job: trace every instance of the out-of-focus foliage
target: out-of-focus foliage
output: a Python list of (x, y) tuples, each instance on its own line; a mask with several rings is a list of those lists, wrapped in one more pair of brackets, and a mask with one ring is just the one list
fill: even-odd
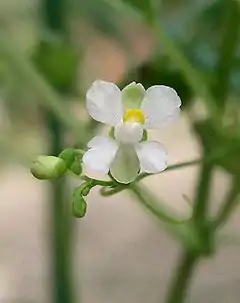
[[(51, 39), (51, 33), (48, 33), (40, 20), (39, 0), (31, 4), (26, 0), (22, 0), (22, 5), (28, 13), (23, 14), (24, 9), (20, 9), (21, 5), (15, 10), (14, 0), (5, 5), (1, 4), (0, 22), (4, 21), (3, 32), (5, 27), (12, 36), (10, 48), (19, 41), (20, 36), (24, 37), (24, 49), (18, 44), (19, 49), (25, 50), (26, 57), (33, 58), (33, 68), (37, 68), (46, 79), (49, 84), (63, 92), (71, 85), (81, 86), (81, 80), (76, 73), (79, 67), (76, 58), (80, 54), (73, 52), (80, 44), (84, 54), (85, 42), (81, 36), (83, 30), (88, 34), (88, 27), (93, 28), (99, 33), (117, 41), (120, 48), (124, 48), (126, 56), (130, 55), (125, 23), (140, 23), (151, 30), (151, 19), (153, 15), (152, 5), (155, 9), (154, 12), (163, 30), (191, 63), (194, 69), (197, 70), (214, 94), (218, 91), (217, 67), (220, 59), (220, 53), (224, 26), (226, 19), (228, 0), (178, 0), (174, 1), (160, 0), (91, 0), (87, 1), (75, 0), (68, 0), (64, 14), (65, 22), (69, 24), (68, 34), (71, 39), (71, 49), (67, 42), (53, 43), (45, 42), (44, 34)], [(165, 49), (163, 42), (159, 39), (152, 50), (150, 55), (140, 64), (130, 61), (132, 65), (126, 68), (124, 77), (120, 82), (121, 87), (130, 82), (135, 81), (141, 82), (146, 88), (154, 84), (163, 84), (175, 87), (183, 101), (183, 106), (189, 106), (194, 98), (195, 92), (184, 76), (182, 70), (171, 59)], [(6, 102), (9, 112), (18, 115), (21, 111), (25, 112), (26, 108), (36, 111), (36, 105), (32, 100), (39, 100), (39, 95), (31, 85), (30, 87), (26, 76), (6, 50), (1, 47), (0, 54), (0, 63), (1, 95)], [(238, 46), (234, 55), (230, 77), (229, 98), (238, 96), (240, 84), (240, 47)], [(27, 22), (37, 30), (30, 33), (35, 37), (30, 39), (24, 36)], [(79, 30), (79, 36), (76, 36), (76, 28), (72, 37), (71, 30), (75, 27)], [(19, 34), (15, 35), (14, 26)], [(72, 78), (68, 75), (76, 75), (75, 79)], [(9, 20), (5, 15), (9, 13)], [(236, 4), (235, 0), (229, 2)], [(154, 39), (158, 40), (157, 34)], [(8, 1), (3, 0), (2, 4)], [(25, 24), (22, 28), (23, 20)], [(29, 43), (29, 48), (25, 47)]]
[(33, 56), (33, 60), (37, 67), (40, 71), (45, 76), (49, 83), (59, 91), (68, 92), (70, 87), (73, 87), (77, 70), (78, 59), (72, 48), (70, 48), (68, 44), (58, 40), (53, 42), (49, 41), (41, 41), (36, 51)]

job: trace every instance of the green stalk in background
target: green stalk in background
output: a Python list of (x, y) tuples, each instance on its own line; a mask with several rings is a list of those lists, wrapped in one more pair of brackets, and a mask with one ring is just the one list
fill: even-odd
[[(42, 0), (42, 8), (43, 24), (50, 39), (40, 41), (39, 47), (39, 51), (36, 57), (36, 62), (40, 70), (48, 81), (51, 86), (62, 95), (64, 100), (65, 94), (71, 93), (72, 85), (74, 78), (74, 67), (71, 71), (63, 70), (68, 65), (70, 56), (68, 47), (66, 36), (67, 29), (66, 24), (66, 10), (67, 0)], [(61, 178), (51, 183), (51, 199), (50, 203), (52, 226), (52, 236), (50, 240), (52, 253), (52, 262), (53, 302), (58, 303), (73, 303), (72, 275), (71, 233), (71, 223), (70, 208), (67, 202), (66, 195), (67, 190), (65, 178)], [(49, 131), (49, 154), (54, 155), (58, 155), (62, 150), (64, 146), (64, 128), (56, 115), (47, 109), (43, 109), (45, 114), (45, 121)], [(62, 46), (66, 44), (68, 48), (67, 52)]]
[[(60, 303), (73, 303), (73, 293), (71, 277), (72, 277), (71, 271), (72, 267), (71, 260), (71, 219), (69, 206), (67, 202), (66, 195), (67, 188), (65, 178), (64, 177), (51, 182), (50, 192), (50, 202), (52, 227), (52, 231), (50, 241), (50, 245), (52, 252), (52, 272), (53, 302)], [(50, 153), (53, 155), (57, 155), (62, 149), (63, 144), (62, 131), (62, 127), (56, 118), (52, 113), (46, 112), (45, 114), (46, 124), (50, 131), (50, 142), (51, 140)]]
[(238, 3), (234, 0), (225, 0), (225, 14), (222, 26), (222, 30), (223, 34), (222, 39), (220, 46), (218, 63), (216, 77), (215, 90), (214, 92), (217, 104), (220, 108), (224, 109), (227, 99), (230, 83), (230, 78), (232, 69), (235, 63), (236, 50), (238, 46), (240, 30), (240, 8)]
[(179, 303), (184, 302), (186, 295), (187, 297), (187, 292), (193, 273), (198, 260), (198, 256), (189, 251), (184, 251), (181, 258), (179, 262), (179, 266), (173, 280), (173, 284), (172, 288), (171, 288), (166, 301), (168, 303)]
[(200, 244), (199, 251), (189, 250), (189, 248), (184, 246), (182, 256), (176, 273), (173, 277), (172, 285), (170, 287), (166, 302), (169, 303), (181, 303), (185, 302), (185, 300), (191, 279), (196, 265), (200, 259), (202, 257), (210, 252), (209, 246), (213, 244), (209, 242), (210, 236), (209, 238), (210, 231), (208, 228), (207, 207), (209, 203), (209, 193), (211, 186), (211, 179), (213, 167), (210, 163), (203, 163), (200, 172), (198, 184), (196, 191), (195, 203), (193, 207), (193, 215), (191, 228), (195, 231), (195, 237), (198, 238)]

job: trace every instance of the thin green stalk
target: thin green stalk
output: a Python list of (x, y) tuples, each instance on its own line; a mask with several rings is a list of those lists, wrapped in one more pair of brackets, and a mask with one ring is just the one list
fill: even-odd
[[(193, 271), (197, 262), (201, 255), (196, 255), (194, 251), (190, 251), (184, 244), (184, 247), (183, 257), (179, 264), (179, 267), (175, 276), (174, 276), (172, 284), (169, 290), (166, 302), (169, 303), (183, 303), (186, 297), (189, 284), (193, 274)], [(209, 195), (209, 191), (211, 187), (211, 182), (213, 167), (210, 162), (204, 162), (201, 167), (198, 186), (196, 192), (195, 204), (194, 204), (192, 221), (193, 223), (193, 228), (199, 229), (203, 228), (206, 220), (208, 201)]]
[[(73, 292), (72, 269), (73, 269), (71, 248), (72, 250), (72, 232), (70, 208), (66, 200), (67, 185), (64, 177), (52, 183), (51, 193), (52, 195), (52, 209), (51, 209), (53, 233), (52, 242), (53, 276), (53, 298), (55, 303), (70, 303), (74, 302)], [(66, 0), (42, 0), (42, 13), (43, 21), (49, 32), (59, 36), (66, 41), (66, 33), (67, 29), (66, 22)], [(59, 120), (58, 112), (53, 113), (49, 109), (45, 109), (46, 120), (51, 137), (50, 140), (51, 147), (50, 147), (52, 155), (57, 155), (62, 151), (64, 143), (64, 129), (61, 122), (66, 122), (66, 117), (71, 120), (72, 119), (65, 110), (62, 113), (64, 119)], [(69, 82), (69, 86), (64, 89), (69, 93), (71, 93), (71, 83)], [(61, 88), (57, 86), (55, 87), (61, 95)], [(64, 102), (63, 93), (62, 95), (62, 102)], [(61, 110), (63, 109), (61, 103)], [(74, 128), (76, 125), (74, 122)]]
[(199, 179), (197, 185), (195, 201), (193, 216), (194, 220), (201, 223), (205, 220), (207, 214), (208, 208), (207, 210), (208, 205), (210, 188), (211, 188), (211, 182), (213, 170), (213, 167), (211, 162), (204, 162), (201, 167), (199, 175)]
[[(52, 249), (53, 275), (53, 285), (54, 289), (53, 294), (55, 303), (69, 303), (73, 302), (72, 292), (71, 269), (72, 266), (71, 261), (71, 248), (70, 219), (71, 221), (69, 205), (66, 202), (66, 183), (65, 178), (61, 178), (52, 182), (51, 183), (51, 198), (50, 203), (51, 209), (52, 229), (51, 245)], [(53, 114), (46, 111), (46, 122), (50, 131), (50, 140), (51, 144), (50, 151), (51, 155), (58, 155), (62, 148), (63, 142), (62, 130), (63, 132), (62, 126)]]
[(182, 256), (179, 262), (179, 266), (172, 282), (172, 285), (169, 293), (166, 300), (166, 303), (183, 303), (187, 295), (187, 290), (193, 274), (195, 267), (197, 264), (198, 260), (198, 256), (189, 251), (184, 251), (186, 252), (183, 252)]
[(103, 197), (108, 197), (116, 194), (121, 192), (127, 188), (126, 186), (122, 186), (120, 185), (114, 188), (107, 188), (105, 187), (101, 188), (100, 193)]
[[(203, 162), (205, 160), (201, 159), (196, 159), (194, 160), (188, 161), (175, 164), (168, 166), (166, 170), (161, 173), (172, 171), (170, 170), (173, 170), (183, 168), (190, 166), (199, 164)], [(135, 182), (138, 182), (146, 178), (147, 177), (153, 175), (151, 174), (145, 173), (141, 173), (137, 178)]]
[(162, 221), (169, 224), (182, 224), (189, 220), (180, 220), (176, 219), (169, 209), (167, 211), (167, 207), (162, 206), (157, 200), (152, 193), (151, 193), (142, 185), (140, 186), (136, 184), (132, 183), (128, 187), (134, 194), (138, 199), (139, 202), (145, 207), (155, 216)]
[(214, 223), (215, 228), (216, 228), (220, 227), (226, 223), (228, 219), (231, 215), (238, 205), (240, 201), (239, 202), (240, 188), (240, 182), (239, 178), (235, 177), (230, 188), (230, 189), (224, 202), (219, 210), (219, 211), (215, 220)]
[(236, 49), (238, 46), (239, 39), (240, 19), (240, 9), (239, 5), (236, 1), (232, 0), (225, 0), (225, 7), (226, 5), (225, 14), (225, 19), (223, 23), (222, 30), (223, 34), (219, 52), (219, 61), (217, 66), (215, 91), (214, 92), (216, 99), (217, 104), (218, 102), (219, 107), (224, 108), (224, 104), (226, 103), (229, 90), (230, 82), (231, 71), (234, 65), (234, 60), (236, 53)]
[[(226, 155), (234, 148), (236, 147), (232, 146), (231, 147), (230, 149), (228, 145), (227, 147), (225, 147), (215, 151), (211, 154), (203, 158), (201, 158), (184, 162), (178, 163), (171, 165), (168, 166), (166, 170), (161, 173), (161, 174), (167, 172), (177, 169), (185, 168), (186, 167), (203, 163), (209, 163), (214, 161), (215, 160), (220, 159)], [(147, 177), (153, 175), (151, 174), (145, 173), (141, 173), (137, 178), (135, 182), (138, 182), (146, 178)]]

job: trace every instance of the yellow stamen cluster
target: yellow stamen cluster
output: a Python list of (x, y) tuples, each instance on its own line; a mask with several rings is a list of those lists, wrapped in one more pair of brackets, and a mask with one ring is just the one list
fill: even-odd
[(123, 122), (137, 122), (143, 124), (144, 124), (145, 120), (145, 118), (143, 112), (139, 109), (126, 109), (123, 118)]

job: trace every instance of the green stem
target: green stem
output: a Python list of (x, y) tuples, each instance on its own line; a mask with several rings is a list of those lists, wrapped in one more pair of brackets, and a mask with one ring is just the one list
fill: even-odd
[(235, 178), (232, 183), (231, 187), (228, 193), (224, 203), (222, 205), (219, 211), (215, 221), (214, 224), (215, 228), (217, 228), (225, 224), (228, 219), (238, 205), (238, 199), (240, 192), (240, 184), (239, 179), (235, 177)]
[(54, 31), (54, 33), (59, 33), (61, 36), (64, 35), (67, 28), (66, 23), (66, 14), (67, 2), (64, 0), (42, 0), (43, 2), (43, 14), (45, 23), (50, 30)]
[(110, 188), (110, 189), (105, 187), (101, 188), (100, 193), (103, 197), (108, 197), (116, 194), (121, 192), (127, 188), (126, 186), (122, 186), (120, 185), (114, 188)]
[(227, 100), (228, 90), (229, 92), (230, 79), (231, 71), (233, 67), (234, 63), (234, 59), (236, 54), (235, 52), (238, 45), (239, 27), (240, 29), (240, 11), (239, 4), (233, 0), (225, 1), (225, 19), (223, 23), (222, 30), (223, 33), (222, 40), (220, 47), (219, 56), (219, 60), (217, 68), (217, 74), (216, 78), (215, 93), (216, 101), (220, 107), (223, 107)]
[(184, 252), (179, 262), (179, 266), (177, 270), (176, 276), (174, 278), (172, 282), (172, 287), (171, 285), (170, 290), (166, 300), (166, 303), (183, 303), (185, 300), (187, 294), (187, 290), (194, 271), (196, 265), (198, 260), (198, 256), (194, 254), (189, 251), (185, 251), (187, 252)]
[[(227, 155), (227, 154), (236, 147), (232, 145), (230, 149), (228, 145), (227, 147), (222, 148), (215, 151), (211, 154), (202, 158), (197, 159), (180, 163), (172, 164), (174, 165), (169, 165), (166, 170), (161, 173), (163, 173), (171, 171), (177, 169), (185, 168), (186, 167), (203, 163), (209, 163), (214, 161), (215, 160), (220, 159)], [(146, 178), (147, 177), (153, 175), (151, 174), (145, 173), (141, 173), (137, 178), (135, 182), (138, 182)]]
[(205, 219), (208, 210), (207, 207), (208, 207), (209, 193), (211, 185), (211, 180), (212, 176), (213, 168), (212, 164), (210, 162), (207, 162), (203, 163), (201, 168), (199, 177), (198, 186), (196, 192), (195, 204), (194, 208), (193, 217), (196, 222), (203, 222)]
[[(193, 160), (185, 162), (175, 164), (168, 166), (166, 170), (161, 173), (172, 171), (170, 170), (173, 170), (183, 168), (190, 166), (199, 164), (203, 162), (205, 160), (203, 159), (195, 159), (197, 160)], [(141, 173), (137, 178), (135, 182), (138, 182), (146, 178), (147, 177), (153, 175), (151, 174), (145, 173)]]
[[(52, 224), (53, 232), (51, 242), (53, 257), (52, 259), (53, 263), (53, 269), (54, 293), (53, 291), (54, 298), (54, 302), (59, 303), (70, 303), (73, 301), (71, 283), (71, 245), (70, 222), (71, 224), (70, 210), (66, 201), (66, 182), (64, 178), (61, 178), (51, 183), (51, 204)], [(62, 132), (63, 130), (59, 122), (54, 115), (47, 111), (45, 115), (48, 127), (50, 131), (51, 138), (50, 139), (51, 144), (50, 151), (51, 155), (58, 155), (62, 148), (63, 143)]]
[[(174, 278), (167, 297), (167, 303), (183, 303), (187, 294), (187, 290), (196, 264), (200, 256), (196, 255), (193, 251), (189, 251), (185, 245), (185, 250), (181, 261), (175, 277)], [(210, 162), (203, 162), (200, 173), (198, 187), (196, 193), (195, 203), (193, 211), (193, 228), (200, 229), (204, 227), (206, 220), (209, 192), (211, 186), (211, 182), (213, 167)]]
[[(62, 178), (52, 183), (52, 209), (53, 231), (52, 243), (53, 275), (54, 288), (53, 290), (54, 302), (59, 303), (70, 303), (74, 302), (72, 284), (72, 266), (71, 262), (72, 234), (70, 208), (66, 202), (66, 180)], [(66, 10), (67, 0), (42, 0), (43, 20), (46, 26), (49, 31), (66, 38), (66, 32), (67, 28), (66, 23)], [(63, 148), (63, 128), (57, 116), (48, 110), (46, 112), (46, 120), (51, 136), (50, 140), (51, 144), (51, 155), (59, 155)], [(60, 94), (61, 92), (61, 87), (55, 87)], [(65, 111), (62, 116), (68, 116)], [(71, 92), (71, 87), (69, 87), (67, 91)]]
[(136, 184), (133, 183), (129, 185), (129, 188), (134, 194), (138, 199), (139, 202), (146, 208), (155, 216), (162, 221), (169, 224), (182, 224), (189, 220), (177, 220), (174, 216), (173, 214), (170, 214), (170, 210), (167, 210), (166, 207), (162, 206), (157, 200), (152, 193), (151, 193), (142, 185), (140, 186)]

